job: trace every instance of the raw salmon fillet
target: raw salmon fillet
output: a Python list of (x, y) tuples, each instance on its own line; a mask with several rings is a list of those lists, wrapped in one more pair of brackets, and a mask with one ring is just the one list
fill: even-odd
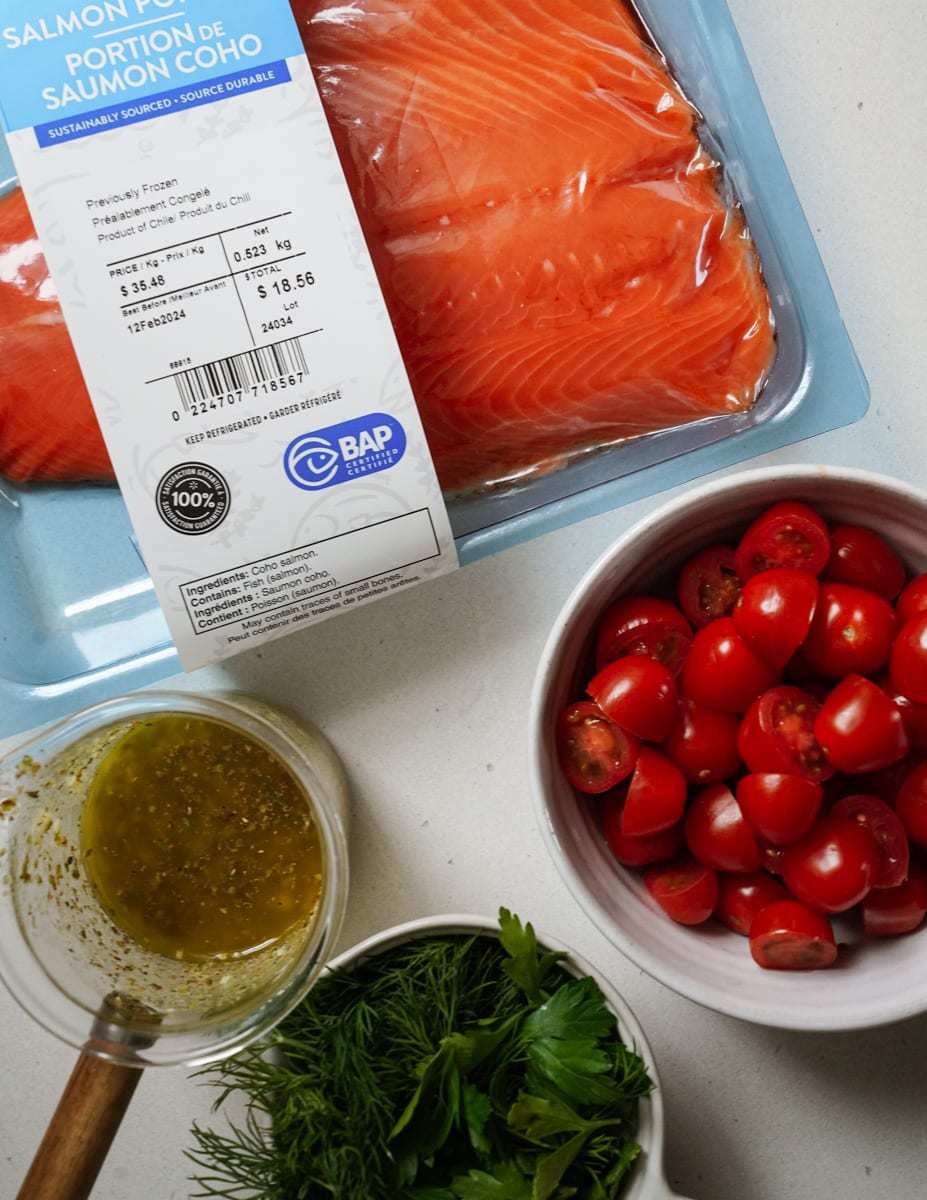
[[(718, 166), (700, 144), (698, 116), (647, 39), (632, 8), (617, 0), (344, 0), (292, 0), (292, 5), (382, 287), (445, 493), (468, 494), (536, 476), (604, 446), (706, 417), (746, 411), (754, 404), (775, 356), (775, 335), (769, 300), (752, 240)], [(99, 435), (87, 419), (87, 399), (20, 195), (0, 204), (0, 471), (17, 478), (102, 478), (111, 472)], [(4, 255), (29, 246), (10, 288)]]
[(17, 189), (0, 199), (0, 474), (15, 481), (40, 480), (63, 482), (82, 480), (112, 480), (113, 470), (28, 209), (21, 190)]
[(293, 0), (293, 7), (367, 237), (445, 492), (464, 492), (545, 472), (589, 450), (707, 416), (748, 410), (754, 403), (774, 357), (774, 333), (768, 297), (752, 242), (716, 165), (700, 146), (697, 115), (645, 38), (633, 9), (613, 0), (359, 0)]

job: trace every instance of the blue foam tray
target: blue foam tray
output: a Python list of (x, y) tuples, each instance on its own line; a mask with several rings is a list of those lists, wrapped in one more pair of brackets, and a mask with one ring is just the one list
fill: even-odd
[[(859, 420), (869, 405), (868, 385), (846, 333), (814, 241), (787, 172), (725, 0), (640, 0), (638, 7), (687, 94), (703, 114), (708, 138), (744, 208), (773, 297), (778, 334), (777, 360), (761, 398), (752, 413), (709, 420), (632, 441), (514, 492), (448, 505), (462, 565), (544, 533), (805, 438)], [(157, 681), (181, 668), (142, 559), (121, 497), (116, 487), (88, 485), (16, 485), (0, 482), (0, 737), (30, 728), (100, 699)], [(0, 138), (0, 190), (15, 185), (13, 167), (4, 142)]]

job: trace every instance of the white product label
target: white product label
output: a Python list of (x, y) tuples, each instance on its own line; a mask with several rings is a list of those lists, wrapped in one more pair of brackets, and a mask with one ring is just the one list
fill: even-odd
[(457, 566), (453, 537), (416, 406), (313, 80), (288, 6), (196, 0), (126, 0), (74, 9), (0, 0), (0, 97), (8, 138), (142, 553), (185, 668), (192, 668)]

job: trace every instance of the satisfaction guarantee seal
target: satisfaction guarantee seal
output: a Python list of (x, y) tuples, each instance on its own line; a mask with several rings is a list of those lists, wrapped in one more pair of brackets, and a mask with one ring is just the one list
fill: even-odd
[(155, 496), (159, 516), (169, 527), (185, 535), (199, 535), (210, 531), (222, 523), (228, 513), (231, 498), (228, 483), (219, 472), (207, 464), (198, 462), (189, 462), (176, 465), (161, 478)]

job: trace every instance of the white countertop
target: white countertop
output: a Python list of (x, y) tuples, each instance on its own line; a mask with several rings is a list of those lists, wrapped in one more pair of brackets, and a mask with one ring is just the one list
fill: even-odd
[[(611, 539), (666, 497), (657, 497), (569, 527), (212, 668), (169, 682), (190, 689), (230, 684), (280, 701), (326, 730), (347, 766), (354, 794), (353, 880), (343, 947), (387, 925), (425, 914), (466, 910), (493, 916), (501, 903), (575, 947), (614, 979), (639, 1018), (653, 1047), (662, 1079), (667, 1117), (666, 1175), (673, 1189), (697, 1200), (910, 1200), (925, 1196), (927, 1015), (879, 1031), (823, 1036), (757, 1028), (704, 1010), (644, 975), (591, 926), (567, 891), (540, 838), (528, 792), (525, 720), (536, 659), (553, 619), (573, 584)], [(752, 463), (831, 462), (873, 468), (923, 485), (927, 446), (927, 222), (924, 217), (927, 153), (922, 124), (927, 107), (927, 6), (920, 0), (730, 0), (731, 9), (872, 392), (870, 412), (857, 424), (769, 454)], [(208, 1121), (211, 1093), (179, 1070), (146, 1071), (97, 1183), (94, 1200), (180, 1200), (188, 1195), (191, 1120)], [(0, 1200), (14, 1196), (73, 1065), (75, 1054), (37, 1027), (0, 988)]]

